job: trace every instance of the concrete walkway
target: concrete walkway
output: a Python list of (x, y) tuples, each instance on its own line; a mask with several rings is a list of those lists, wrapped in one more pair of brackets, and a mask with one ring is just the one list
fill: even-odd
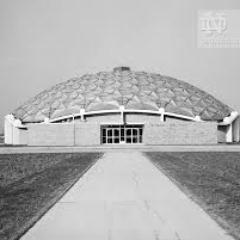
[(73, 187), (39, 222), (22, 237), (22, 240), (115, 240), (208, 240), (228, 240), (232, 239), (202, 210), (185, 195), (147, 159), (139, 152), (133, 151), (123, 152), (117, 151), (106, 153)]

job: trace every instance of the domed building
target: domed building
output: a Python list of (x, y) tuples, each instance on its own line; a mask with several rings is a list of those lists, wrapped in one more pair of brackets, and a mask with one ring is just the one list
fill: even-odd
[(219, 142), (239, 142), (239, 118), (238, 113), (209, 94), (183, 81), (159, 74), (134, 71), (127, 67), (118, 67), (109, 72), (101, 72), (94, 74), (86, 74), (79, 78), (74, 78), (54, 86), (42, 92), (22, 105), (5, 117), (5, 144), (23, 144), (35, 146), (80, 146), (110, 144), (139, 144), (152, 145), (175, 144), (215, 144)]

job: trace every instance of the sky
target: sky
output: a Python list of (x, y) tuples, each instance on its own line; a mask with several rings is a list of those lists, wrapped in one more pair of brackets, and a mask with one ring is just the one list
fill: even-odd
[(88, 73), (94, 73), (100, 71), (110, 71), (117, 66), (129, 66), (132, 70), (149, 71), (171, 76), (188, 82), (210, 93), (223, 102), (240, 112), (239, 90), (240, 84), (240, 49), (236, 48), (222, 49), (209, 49), (197, 48), (198, 11), (204, 9), (240, 9), (240, 0), (100, 0), (0, 0), (0, 132), (2, 131), (4, 116), (12, 111), (31, 97), (57, 83)]

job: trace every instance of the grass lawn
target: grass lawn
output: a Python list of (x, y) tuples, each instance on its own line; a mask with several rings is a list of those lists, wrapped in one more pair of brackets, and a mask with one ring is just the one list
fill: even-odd
[(84, 172), (93, 165), (102, 154), (98, 153), (44, 153), (38, 154), (4, 154), (0, 155), (0, 239), (3, 240), (17, 239), (28, 229), (84, 174)]
[(192, 198), (195, 201), (219, 223), (223, 227), (232, 235), (237, 239), (240, 239), (240, 153), (201, 152), (195, 153), (188, 152), (184, 153), (180, 152), (170, 153), (153, 153), (145, 153), (155, 165), (160, 169), (173, 181), (177, 184), (179, 188)]

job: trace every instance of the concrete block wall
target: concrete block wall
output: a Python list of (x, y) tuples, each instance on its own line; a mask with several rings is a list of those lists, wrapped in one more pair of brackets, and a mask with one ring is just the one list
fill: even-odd
[(28, 144), (31, 146), (77, 146), (96, 145), (100, 145), (100, 124), (96, 123), (89, 123), (84, 122), (75, 124), (69, 123), (64, 123), (42, 124), (30, 124), (28, 127)]
[[(125, 119), (126, 123), (157, 123), (161, 122), (160, 120), (160, 116), (158, 115), (151, 115), (131, 113), (125, 113)], [(108, 114), (106, 115), (102, 115), (88, 116), (87, 115), (85, 121), (91, 123), (91, 122), (104, 123), (117, 123), (121, 124), (122, 122), (121, 115), (119, 114)], [(175, 122), (179, 123), (184, 122), (188, 122), (190, 121), (174, 117), (166, 116), (165, 117), (165, 122)]]
[(159, 123), (160, 121), (160, 116), (154, 115), (135, 114), (126, 114), (125, 117), (126, 122), (129, 123), (149, 123), (147, 122), (155, 123)]
[[(37, 146), (80, 146), (99, 145), (101, 140), (100, 131), (101, 124), (98, 122), (79, 122), (74, 124), (70, 123), (37, 124), (32, 124), (28, 125), (28, 144)], [(178, 122), (145, 122), (143, 132), (143, 143), (148, 145), (169, 144), (216, 144), (218, 138), (217, 123), (208, 122), (204, 123), (200, 122)], [(136, 122), (135, 121), (134, 117), (128, 120)], [(104, 121), (108, 119), (106, 115)], [(140, 118), (139, 120), (144, 120)]]
[(74, 124), (68, 123), (55, 123), (53, 124), (29, 124), (28, 127), (28, 144), (31, 146), (73, 146), (74, 142)]
[(75, 144), (76, 146), (93, 145), (100, 145), (100, 124), (98, 123), (82, 123), (78, 124), (75, 124)]
[(18, 144), (27, 145), (28, 143), (28, 130), (26, 129), (16, 129), (18, 128), (15, 129), (17, 138), (16, 139), (17, 142), (14, 144)]
[(188, 122), (176, 123), (172, 123), (162, 122), (164, 123), (155, 124), (149, 123), (145, 125), (143, 135), (143, 143), (150, 145), (179, 144), (217, 144), (217, 124), (208, 122), (206, 123)]
[(185, 122), (191, 122), (189, 120), (183, 119), (178, 118), (169, 116), (165, 116), (165, 122), (169, 122), (174, 123), (174, 122), (178, 123)]
[(90, 116), (86, 116), (86, 122), (89, 123), (117, 123), (121, 124), (121, 115), (119, 114), (109, 114), (105, 115), (100, 115)]
[[(115, 123), (122, 124), (121, 114), (107, 114), (107, 115), (103, 115), (87, 116), (86, 118), (86, 122), (89, 123), (110, 123), (108, 124)], [(125, 113), (125, 121), (128, 123), (140, 123), (151, 122), (156, 123), (160, 122), (160, 116), (154, 115), (135, 114), (133, 114)]]
[[(125, 113), (125, 119), (126, 123), (160, 123), (160, 116), (158, 115), (151, 115), (131, 113)], [(121, 115), (119, 114), (106, 114), (108, 115), (103, 115), (87, 116), (86, 118), (86, 122), (108, 123), (117, 123), (121, 124)], [(165, 116), (165, 122), (175, 122), (179, 123), (184, 122), (190, 122), (186, 120), (173, 117)]]

